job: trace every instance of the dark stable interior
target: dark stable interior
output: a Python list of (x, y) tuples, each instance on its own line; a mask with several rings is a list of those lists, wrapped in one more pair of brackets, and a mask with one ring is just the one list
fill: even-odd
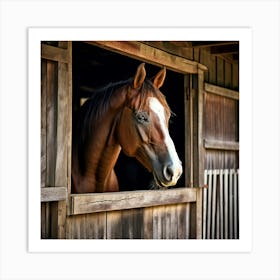
[[(73, 122), (75, 119), (75, 113), (80, 105), (80, 99), (90, 97), (92, 90), (106, 85), (111, 82), (115, 82), (128, 79), (134, 75), (138, 66), (142, 61), (138, 60), (81, 42), (73, 42)], [(184, 145), (185, 141), (184, 128), (184, 78), (182, 74), (167, 70), (166, 78), (164, 83), (160, 90), (166, 97), (168, 103), (172, 111), (175, 115), (171, 118), (169, 126), (170, 135), (174, 142), (179, 157), (183, 164), (184, 171)], [(129, 158), (121, 152), (116, 165), (114, 169), (117, 175), (120, 188), (120, 191), (137, 190), (142, 190), (149, 189), (153, 178), (152, 174), (147, 171), (135, 158)], [(148, 78), (152, 78), (161, 68), (147, 63), (145, 65)], [(174, 187), (185, 187), (184, 177), (184, 173)]]

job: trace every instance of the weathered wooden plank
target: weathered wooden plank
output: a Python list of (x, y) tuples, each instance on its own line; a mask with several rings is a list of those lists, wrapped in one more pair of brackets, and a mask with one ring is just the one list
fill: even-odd
[[(95, 213), (91, 214), (92, 220), (94, 219), (96, 222), (95, 228), (97, 228), (97, 230), (95, 229), (96, 234), (95, 237), (97, 239), (105, 239), (107, 234), (107, 216), (106, 212), (102, 212), (104, 213)], [(98, 218), (95, 218), (96, 217)]]
[(205, 161), (204, 163), (205, 157), (205, 151), (203, 145), (203, 129), (204, 117), (203, 119), (204, 113), (204, 73), (203, 71), (199, 69), (198, 72), (198, 159), (199, 157), (198, 164), (198, 187), (202, 187), (204, 183), (204, 177)]
[(144, 239), (152, 239), (153, 237), (153, 207), (148, 207), (143, 209), (143, 224), (144, 230), (143, 228)]
[(239, 92), (237, 91), (231, 90), (220, 86), (212, 85), (214, 84), (205, 83), (204, 86), (205, 91), (213, 94), (229, 98), (236, 100), (239, 100)]
[[(219, 185), (217, 182), (217, 191), (216, 208), (216, 226), (215, 237), (216, 239), (220, 239), (220, 210), (219, 206), (220, 202), (219, 187)], [(218, 182), (218, 179), (217, 180)]]
[(217, 85), (224, 87), (225, 85), (225, 76), (224, 78), (225, 74), (224, 65), (224, 60), (219, 57), (217, 57), (217, 67), (216, 65), (217, 73)]
[(232, 64), (226, 61), (225, 62), (225, 88), (231, 88), (232, 84)]
[(239, 65), (238, 63), (234, 63), (233, 65), (232, 63), (232, 88), (238, 90), (239, 88)]
[(228, 233), (229, 224), (228, 217), (229, 213), (228, 212), (228, 179), (228, 170), (224, 170), (224, 225), (225, 233), (224, 235), (225, 239), (228, 239), (229, 234)]
[(56, 117), (57, 113), (57, 64), (48, 60), (47, 65), (47, 71), (46, 76), (47, 74), (46, 105), (46, 139), (47, 151), (46, 156), (47, 154), (46, 161), (47, 165), (46, 166), (46, 185), (51, 186), (55, 186), (55, 174), (56, 152), (56, 125), (57, 121)]
[[(178, 239), (185, 239), (189, 237), (189, 232), (187, 234), (187, 230), (189, 231), (189, 216), (187, 219), (186, 210), (186, 205), (190, 205), (188, 204), (177, 204), (177, 211), (178, 229)], [(188, 213), (189, 215), (189, 210)]]
[(41, 57), (46, 59), (59, 62), (68, 63), (69, 59), (68, 54), (68, 50), (63, 49), (61, 48), (48, 45), (44, 44), (41, 44)]
[(197, 193), (196, 210), (196, 239), (202, 239), (202, 226), (203, 221), (202, 214), (202, 201), (203, 189), (205, 188), (199, 187), (201, 188), (197, 188)]
[(162, 239), (166, 239), (167, 235), (166, 230), (166, 207), (168, 206), (157, 206), (157, 207), (159, 210), (160, 217), (159, 222), (160, 220), (160, 226), (161, 232), (159, 232), (161, 240)]
[(210, 239), (211, 235), (211, 218), (212, 212), (211, 214), (212, 206), (212, 170), (208, 170), (208, 176), (209, 174), (208, 181), (208, 193), (207, 210), (207, 227), (206, 238), (209, 239)]
[(55, 178), (55, 186), (67, 186), (68, 179), (67, 174), (67, 125), (69, 117), (68, 114), (68, 83), (69, 85), (68, 78), (68, 68), (67, 64), (63, 63), (58, 63), (58, 98), (57, 103), (58, 101), (57, 110), (57, 146)]
[[(206, 239), (206, 228), (207, 222), (206, 224), (207, 218), (207, 193), (208, 191), (206, 187), (204, 188), (203, 189), (203, 214), (202, 221), (203, 219), (202, 230), (202, 238), (205, 239)], [(207, 185), (207, 170), (205, 170), (204, 173), (204, 185)]]
[(46, 180), (47, 152), (47, 148), (46, 144), (47, 140), (46, 137), (47, 133), (46, 130), (47, 126), (46, 113), (46, 105), (47, 99), (46, 101), (47, 93), (47, 61), (42, 59), (41, 62), (41, 187), (45, 187), (46, 185)]
[(191, 91), (192, 97), (193, 106), (192, 117), (192, 121), (193, 125), (192, 132), (192, 142), (193, 140), (192, 149), (192, 155), (193, 159), (191, 163), (192, 168), (193, 180), (193, 186), (199, 186), (199, 160), (200, 162), (199, 153), (199, 139), (198, 141), (199, 134), (198, 130), (199, 130), (199, 117), (198, 109), (199, 111), (198, 98), (199, 100), (198, 93), (198, 75), (191, 75), (192, 77), (192, 93)]
[(165, 238), (166, 233), (165, 230), (166, 230), (165, 225), (165, 206), (155, 206), (153, 212), (153, 239), (161, 239)]
[(192, 239), (196, 239), (197, 237), (197, 204), (195, 203), (188, 203), (186, 208), (187, 212), (189, 209), (189, 215), (187, 215), (187, 217), (189, 220), (188, 225), (189, 223), (189, 238)]
[(191, 146), (193, 136), (191, 131), (192, 127), (192, 104), (190, 75), (184, 75), (184, 110), (185, 122), (184, 120), (185, 132), (185, 168), (184, 172), (185, 180), (185, 185), (187, 186), (191, 186), (193, 185), (193, 181), (192, 176), (193, 178), (192, 166), (193, 168), (192, 159), (192, 144)]
[(47, 202), (45, 203), (41, 203), (41, 238), (44, 239), (50, 238), (50, 210), (49, 203)]
[(217, 82), (216, 64), (217, 58), (216, 56), (215, 56), (210, 56), (209, 74), (208, 77), (209, 81), (208, 82), (212, 84), (216, 84)]
[(121, 239), (122, 237), (122, 211), (109, 211), (111, 212), (107, 212), (107, 219), (106, 226), (107, 232), (106, 239)]
[(207, 49), (203, 48), (204, 49), (200, 49), (200, 61), (199, 61), (203, 66), (204, 64), (206, 68), (207, 66), (207, 71), (204, 72), (204, 79), (207, 83), (209, 80), (209, 76), (208, 65), (210, 65), (209, 61), (210, 57), (209, 52)]
[[(72, 42), (68, 42), (68, 71), (68, 86), (67, 101), (68, 107), (67, 105), (68, 113), (68, 118), (66, 123), (67, 129), (67, 178), (68, 196), (69, 198), (71, 191), (71, 167), (72, 147)], [(70, 214), (70, 205), (68, 205), (69, 201), (68, 199), (67, 202), (67, 214)]]
[(177, 239), (178, 237), (178, 228), (181, 226), (186, 226), (184, 225), (179, 224), (178, 220), (177, 209), (177, 205), (169, 205), (165, 207), (170, 211), (170, 217), (171, 225), (170, 232), (169, 230), (170, 236), (168, 236), (172, 239)]
[[(65, 239), (66, 237), (66, 200), (63, 200), (58, 202), (58, 206), (57, 223), (57, 238), (60, 239)], [(67, 195), (67, 192), (66, 193)]]
[[(57, 220), (58, 214), (58, 203), (57, 201), (53, 201), (51, 202), (50, 203), (50, 237), (48, 238), (57, 239), (58, 237), (58, 218)], [(44, 187), (43, 189), (45, 189)]]
[(234, 171), (235, 170), (231, 169), (229, 171), (229, 239), (233, 239), (233, 221), (234, 223), (233, 216), (233, 177)]
[(141, 208), (137, 208), (139, 209), (133, 209), (123, 210), (121, 211), (122, 215), (121, 219), (122, 227), (121, 225), (122, 230), (122, 234), (121, 238), (124, 239), (139, 239), (143, 238), (144, 232), (143, 213), (143, 209)]
[(161, 237), (162, 230), (161, 229), (161, 217), (159, 207), (154, 207), (153, 210), (153, 239), (160, 239)]
[(239, 142), (227, 141), (216, 140), (210, 139), (204, 139), (204, 148), (207, 149), (221, 150), (230, 151), (239, 151)]
[(164, 222), (165, 230), (165, 235), (162, 237), (165, 239), (171, 239), (171, 234), (172, 226), (173, 222), (175, 226), (176, 226), (176, 222), (175, 220), (173, 221), (171, 219), (171, 205), (169, 205), (165, 207), (165, 218), (164, 216), (165, 224)]
[(82, 238), (87, 239), (105, 239), (106, 237), (106, 212), (102, 212), (104, 213), (99, 213), (87, 214), (83, 215), (69, 216), (67, 217), (66, 226), (66, 238), (69, 239), (78, 239)]
[(219, 173), (220, 191), (220, 202), (219, 206), (220, 218), (220, 236), (222, 240), (224, 237), (224, 205), (223, 207), (224, 201), (224, 187), (223, 174), (223, 170), (220, 170)]
[(193, 59), (193, 53), (192, 48), (185, 48), (178, 45), (172, 42), (168, 41), (144, 41), (143, 43), (155, 48), (160, 49), (166, 52), (170, 53), (174, 55), (180, 56), (191, 60)]
[(195, 48), (194, 50), (193, 48), (193, 57), (195, 61), (200, 61), (200, 49), (199, 48)]
[(212, 208), (211, 213), (212, 211), (211, 226), (211, 239), (213, 239), (215, 238), (216, 220), (216, 199), (217, 181), (217, 169), (213, 170), (213, 177), (212, 194)]
[(184, 188), (179, 189), (166, 190), (152, 191), (136, 191), (130, 192), (90, 194), (77, 194), (71, 195), (71, 214), (80, 214), (97, 212), (117, 210), (139, 208), (160, 205), (191, 202), (196, 202), (196, 189)]
[(132, 210), (133, 212), (133, 234), (132, 238), (135, 239), (143, 239), (144, 233), (144, 227), (143, 223), (144, 221), (143, 212), (143, 208), (137, 208)]
[(122, 231), (121, 238), (124, 239), (132, 239), (134, 235), (134, 227), (133, 218), (134, 212), (133, 214), (133, 209), (129, 209), (127, 210), (123, 210), (121, 211), (122, 217), (121, 215)]
[(239, 235), (238, 234), (238, 179), (239, 179), (238, 175), (238, 171), (234, 173), (234, 239), (237, 239)]
[(195, 225), (192, 225), (191, 222), (191, 205), (195, 203), (186, 203), (185, 205), (184, 203), (185, 220), (185, 226), (184, 224), (185, 232), (185, 237), (183, 238), (187, 239), (190, 239), (191, 235), (192, 232)]
[(67, 188), (65, 187), (47, 187), (41, 189), (41, 202), (59, 201), (66, 200), (67, 196)]
[(173, 55), (140, 42), (132, 41), (88, 41), (86, 43), (98, 46), (118, 53), (125, 54), (130, 57), (140, 59), (146, 62), (159, 66), (165, 65), (167, 69), (169, 69), (181, 73), (198, 73), (198, 63), (178, 56)]

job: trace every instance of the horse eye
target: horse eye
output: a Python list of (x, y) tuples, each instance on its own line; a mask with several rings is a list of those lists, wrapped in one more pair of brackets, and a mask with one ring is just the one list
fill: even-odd
[(145, 112), (138, 112), (137, 114), (136, 112), (136, 117), (138, 122), (143, 123), (147, 123), (149, 121), (148, 114)]

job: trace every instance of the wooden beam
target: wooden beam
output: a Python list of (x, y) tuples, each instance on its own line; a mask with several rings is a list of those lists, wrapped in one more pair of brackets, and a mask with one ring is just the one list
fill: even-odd
[[(143, 43), (155, 48), (160, 49), (168, 53), (178, 56), (183, 57), (190, 60), (193, 60), (193, 52), (192, 48), (184, 47), (183, 47), (176, 43), (168, 41), (144, 41), (141, 43)], [(192, 44), (190, 43), (189, 43), (190, 45)]]
[(206, 92), (222, 96), (233, 99), (238, 100), (239, 100), (239, 92), (237, 91), (232, 90), (222, 87), (221, 87), (214, 85), (206, 83), (204, 84), (204, 88)]
[(122, 54), (124, 54), (135, 59), (138, 59), (150, 63), (154, 65), (161, 66), (165, 65), (167, 69), (169, 69), (183, 74), (188, 73), (193, 73), (193, 74), (198, 72), (198, 63), (175, 55), (170, 54), (162, 50), (155, 48), (143, 43), (134, 41), (87, 41), (86, 43), (97, 46)]
[(170, 204), (196, 202), (196, 188), (179, 188), (170, 190), (134, 191), (126, 192), (110, 193), (78, 194), (71, 195), (71, 215), (81, 214), (108, 211), (139, 208), (146, 207)]
[(220, 141), (216, 140), (204, 139), (204, 148), (207, 149), (221, 150), (234, 151), (239, 151), (239, 142), (227, 141)]
[(46, 188), (41, 188), (41, 202), (45, 202), (58, 201), (66, 200), (67, 196), (67, 188), (65, 187), (44, 187)]
[(44, 44), (41, 44), (41, 58), (66, 63), (68, 63), (69, 60), (68, 51), (67, 49), (63, 49), (61, 48), (48, 45)]
[(239, 42), (237, 41), (194, 41), (192, 42), (190, 47), (195, 48), (205, 48), (214, 46), (218, 46), (233, 45), (239, 44)]

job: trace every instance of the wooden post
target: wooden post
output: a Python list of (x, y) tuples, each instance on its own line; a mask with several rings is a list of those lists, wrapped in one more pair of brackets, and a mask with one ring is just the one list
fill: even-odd
[(199, 189), (197, 193), (197, 225), (196, 223), (197, 231), (196, 238), (201, 240), (202, 236), (202, 193), (204, 182), (204, 162), (205, 152), (203, 144), (203, 118), (204, 96), (204, 71), (199, 66), (198, 68), (198, 105), (197, 103), (198, 111), (197, 140), (198, 162), (198, 175), (197, 173), (198, 185)]

